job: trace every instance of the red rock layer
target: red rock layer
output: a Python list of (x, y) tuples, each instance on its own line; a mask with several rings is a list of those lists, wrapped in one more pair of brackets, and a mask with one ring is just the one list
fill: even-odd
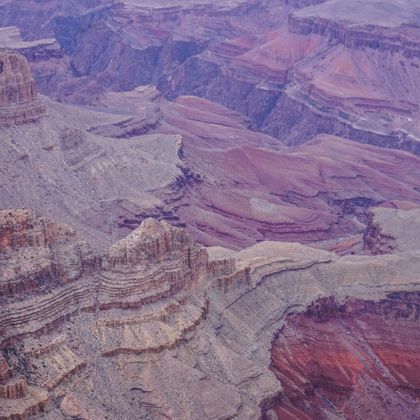
[(372, 418), (394, 419), (399, 418), (416, 418), (420, 410), (420, 328), (420, 293), (393, 293), (381, 302), (350, 300), (341, 305), (332, 298), (322, 299), (311, 305), (304, 314), (291, 315), (274, 340), (272, 351), (272, 366), (284, 390), (284, 400), (275, 408), (279, 418), (324, 419), (332, 415), (347, 419)]

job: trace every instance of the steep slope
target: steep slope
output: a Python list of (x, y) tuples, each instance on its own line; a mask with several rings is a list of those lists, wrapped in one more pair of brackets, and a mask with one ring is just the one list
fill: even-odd
[(98, 246), (103, 246), (110, 238), (119, 234), (118, 217), (133, 208), (137, 213), (163, 205), (158, 195), (162, 192), (172, 193), (171, 186), (184, 177), (180, 155), (183, 140), (177, 135), (154, 135), (133, 137), (129, 140), (113, 140), (90, 133), (85, 130), (93, 125), (122, 120), (122, 116), (85, 110), (61, 105), (36, 96), (34, 84), (29, 72), (15, 80), (29, 80), (25, 83), (15, 84), (13, 78), (8, 77), (10, 64), (15, 59), (24, 70), (29, 71), (24, 56), (8, 53), (0, 53), (0, 59), (4, 66), (4, 102), (1, 114), (5, 116), (4, 125), (14, 125), (2, 129), (2, 138), (0, 204), (2, 208), (29, 207), (69, 223), (78, 228), (86, 237), (95, 238)]
[[(259, 418), (273, 408), (282, 410), (281, 402), (290, 395), (287, 381), (281, 379), (281, 385), (269, 369), (271, 340), (275, 331), (290, 328), (288, 314), (303, 309), (315, 299), (335, 295), (338, 302), (347, 297), (376, 301), (382, 299), (391, 291), (399, 304), (390, 307), (397, 316), (386, 321), (389, 328), (404, 332), (415, 320), (404, 316), (400, 309), (411, 308), (411, 293), (419, 290), (418, 273), (420, 260), (417, 252), (373, 257), (338, 257), (332, 253), (295, 244), (265, 242), (239, 252), (218, 248), (205, 249), (192, 243), (183, 230), (148, 218), (137, 230), (102, 254), (96, 253), (68, 227), (54, 223), (25, 210), (0, 211), (1, 258), (0, 267), (5, 276), (1, 275), (0, 344), (0, 415), (4, 418), (25, 418), (26, 414), (42, 412), (44, 418), (64, 418), (69, 415), (84, 418), (109, 418), (115, 416), (143, 418)], [(350, 316), (367, 313), (371, 327), (388, 311), (376, 311), (377, 305), (355, 301), (358, 312), (352, 311)], [(310, 314), (327, 314), (334, 324), (335, 311), (319, 309), (319, 305)], [(389, 347), (383, 342), (378, 344), (387, 360), (399, 351), (385, 352)], [(339, 309), (345, 317), (349, 310)], [(365, 330), (374, 336), (376, 330)]]
[(420, 386), (416, 369), (419, 364), (419, 293), (392, 293), (384, 300), (378, 302), (355, 300), (349, 300), (340, 305), (333, 299), (323, 299), (309, 307), (304, 314), (290, 316), (282, 330), (278, 334), (273, 344), (272, 361), (275, 373), (283, 385), (286, 397), (276, 408), (279, 418), (328, 418), (332, 415), (341, 418), (361, 418), (374, 419), (380, 417), (385, 419), (404, 418), (415, 418), (420, 409), (418, 398)]

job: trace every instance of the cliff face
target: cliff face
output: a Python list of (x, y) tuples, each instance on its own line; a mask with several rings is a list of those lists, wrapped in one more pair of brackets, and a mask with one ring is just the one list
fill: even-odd
[[(339, 135), (363, 143), (367, 143), (419, 153), (418, 90), (419, 23), (415, 8), (409, 0), (395, 4), (389, 1), (378, 11), (373, 3), (360, 1), (353, 9), (344, 1), (257, 1), (249, 0), (215, 5), (201, 1), (167, 5), (158, 3), (150, 8), (141, 3), (134, 5), (130, 2), (110, 3), (106, 1), (79, 4), (71, 14), (66, 6), (50, 4), (46, 12), (34, 3), (2, 7), (8, 24), (18, 25), (26, 36), (31, 33), (32, 38), (54, 37), (61, 48), (48, 48), (53, 59), (40, 60), (28, 54), (42, 91), (57, 99), (84, 104), (93, 102), (97, 96), (110, 90), (129, 91), (140, 85), (155, 84), (167, 98), (173, 99), (186, 94), (204, 97), (250, 117), (253, 129), (260, 130), (293, 145), (303, 143), (320, 133)], [(22, 22), (19, 15), (32, 12), (40, 24), (40, 29), (32, 22)]]
[(340, 305), (332, 298), (323, 299), (313, 304), (302, 314), (290, 316), (282, 330), (278, 332), (273, 344), (272, 355), (272, 366), (284, 389), (285, 399), (275, 408), (279, 418), (294, 416), (300, 418), (328, 418), (332, 413), (340, 418), (378, 418), (392, 419), (398, 416), (405, 418), (415, 417), (420, 408), (418, 398), (420, 384), (415, 367), (419, 365), (420, 354), (418, 350), (420, 337), (418, 333), (419, 313), (419, 293), (392, 293), (387, 299), (377, 302), (357, 300), (349, 300)]
[(37, 99), (37, 94), (35, 82), (32, 76), (28, 63), (24, 57), (15, 53), (4, 51), (0, 51), (0, 126), (11, 126), (36, 121), (45, 113), (45, 108)]
[[(172, 97), (181, 94), (193, 94), (211, 99), (250, 116), (255, 128), (282, 140), (291, 145), (303, 143), (320, 133), (336, 134), (360, 142), (419, 153), (418, 128), (415, 122), (419, 94), (414, 81), (418, 79), (417, 51), (416, 40), (418, 30), (414, 27), (407, 30), (400, 28), (389, 32), (370, 27), (354, 28), (350, 22), (344, 23), (334, 32), (334, 17), (324, 23), (329, 30), (306, 30), (302, 25), (302, 19), (291, 13), (287, 28), (249, 42), (242, 51), (226, 56), (222, 49), (213, 48), (210, 53), (201, 54), (186, 61), (175, 74), (170, 76), (170, 83), (160, 85), (161, 89)], [(380, 122), (385, 117), (389, 123)], [(240, 45), (241, 38), (234, 40)], [(283, 42), (291, 48), (282, 47)]]
[[(154, 219), (148, 218), (127, 237), (111, 247), (103, 265), (103, 272), (99, 302), (100, 308), (119, 307), (140, 307), (144, 301), (149, 303), (160, 300), (182, 291), (186, 291), (200, 286), (204, 279), (207, 260), (206, 255), (203, 249), (193, 244), (184, 231), (173, 227), (165, 221), (159, 222)], [(127, 273), (125, 279), (120, 278), (122, 271)]]
[(2, 273), (0, 295), (3, 303), (29, 309), (33, 302), (39, 301), (40, 307), (32, 307), (33, 323), (7, 311), (2, 312), (2, 340), (8, 341), (16, 334), (34, 333), (55, 324), (82, 309), (121, 307), (125, 308), (142, 306), (144, 302), (151, 303), (200, 285), (205, 274), (207, 260), (204, 250), (192, 244), (183, 231), (152, 219), (147, 219), (141, 226), (125, 239), (116, 244), (104, 255), (97, 254), (69, 228), (38, 217), (28, 210), (5, 210), (0, 212), (1, 261)]
[[(193, 243), (182, 229), (151, 219), (146, 219), (138, 229), (103, 253), (95, 253), (69, 229), (24, 210), (9, 210), (1, 212), (1, 249), (0, 270), (8, 275), (1, 277), (0, 344), (0, 416), (5, 419), (24, 418), (29, 414), (42, 413), (53, 418), (72, 416), (91, 418), (119, 415), (144, 418), (225, 418), (229, 415), (255, 419), (270, 413), (272, 408), (282, 413), (291, 398), (289, 370), (278, 381), (269, 369), (271, 343), (274, 332), (283, 326), (288, 314), (302, 309), (318, 296), (355, 297), (348, 304), (340, 305), (327, 299), (296, 318), (307, 328), (307, 336), (326, 325), (337, 333), (336, 319), (345, 320), (347, 326), (354, 328), (360, 317), (366, 325), (376, 326), (372, 334), (364, 327), (365, 340), (378, 355), (371, 364), (372, 376), (380, 381), (385, 369), (377, 360), (400, 374), (395, 380), (387, 376), (391, 390), (400, 389), (407, 381), (415, 388), (415, 376), (411, 369), (411, 360), (415, 364), (415, 350), (402, 368), (399, 357), (415, 348), (403, 337), (416, 337), (412, 329), (417, 321), (417, 293), (419, 285), (417, 277), (420, 261), (415, 253), (369, 257), (338, 257), (334, 254), (296, 244), (265, 242), (239, 252), (218, 248), (205, 249)], [(332, 359), (343, 365), (350, 358), (336, 341), (325, 339), (326, 345), (335, 345)], [(276, 375), (280, 375), (283, 338), (290, 335), (279, 334), (273, 352), (273, 361), (279, 361)], [(398, 345), (394, 346), (376, 335), (384, 329), (398, 333)], [(358, 378), (341, 371), (332, 378), (349, 394), (348, 376)], [(336, 370), (322, 364), (326, 359), (320, 356), (321, 378)], [(305, 396), (305, 404), (316, 406), (319, 399)], [(393, 291), (399, 291), (380, 304), (373, 303)], [(406, 411), (414, 407), (408, 396), (403, 402)], [(293, 355), (297, 345), (293, 340), (286, 355)], [(287, 332), (292, 324), (289, 317), (283, 330)], [(307, 371), (298, 363), (301, 379)], [(348, 369), (359, 368), (361, 364), (353, 363)], [(309, 353), (312, 357), (317, 354), (314, 347)], [(287, 367), (293, 366), (293, 360), (287, 360)], [(361, 351), (367, 347), (357, 342)]]
[(0, 211), (0, 257), (3, 270), (0, 291), (0, 298), (17, 300), (21, 295), (44, 292), (50, 288), (77, 280), (96, 265), (95, 257), (86, 243), (76, 240), (76, 232), (63, 225), (54, 224), (44, 219), (35, 217), (30, 211), (22, 210), (18, 211)]
[[(238, 374), (220, 371), (216, 376), (207, 371), (207, 361), (198, 362), (203, 351), (207, 352), (213, 363), (225, 363), (224, 357), (232, 352), (218, 341), (210, 325), (202, 326), (209, 314), (208, 280), (232, 276), (236, 269), (233, 260), (210, 264), (205, 249), (193, 244), (183, 231), (166, 223), (148, 219), (134, 232), (102, 255), (96, 255), (67, 228), (45, 220), (23, 210), (11, 210), (1, 213), (2, 258), (0, 266), (6, 277), (1, 278), (2, 287), (0, 319), (1, 325), (0, 416), (6, 419), (23, 418), (27, 415), (47, 411), (57, 418), (76, 414), (84, 418), (91, 418), (93, 408), (100, 413), (122, 413), (126, 416), (168, 416), (198, 418), (224, 417), (226, 413), (237, 414), (242, 410), (242, 398), (246, 403), (246, 411), (256, 416), (260, 411), (259, 403), (277, 393), (277, 385), (269, 371), (239, 355), (231, 354), (244, 369)], [(259, 390), (243, 388), (236, 384), (255, 374), (262, 376)], [(148, 371), (133, 371), (123, 361), (130, 358), (148, 366)], [(182, 400), (174, 409), (174, 397), (179, 394), (179, 374), (185, 378)], [(72, 393), (67, 386), (75, 379), (78, 391)], [(217, 407), (213, 407), (214, 398), (224, 400)], [(111, 382), (103, 380), (114, 371)], [(42, 271), (38, 268), (44, 261), (47, 269)], [(115, 371), (114, 362), (124, 363)], [(148, 389), (147, 394), (137, 393), (139, 389)], [(191, 402), (191, 392), (198, 393)], [(59, 404), (49, 404), (56, 397)], [(197, 370), (196, 363), (202, 363), (203, 367)], [(23, 284), (22, 275), (30, 279)], [(168, 360), (166, 352), (173, 352)]]

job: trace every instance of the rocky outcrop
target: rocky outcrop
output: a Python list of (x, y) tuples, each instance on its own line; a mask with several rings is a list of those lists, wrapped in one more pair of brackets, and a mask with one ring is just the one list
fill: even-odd
[(45, 107), (38, 101), (36, 88), (34, 78), (33, 80), (29, 66), (26, 59), (21, 55), (3, 50), (0, 53), (0, 126), (10, 126), (22, 124), (38, 120), (45, 112)]
[(22, 420), (34, 415), (45, 413), (50, 405), (50, 401), (47, 392), (39, 388), (28, 386), (26, 379), (11, 376), (13, 375), (5, 359), (0, 352), (0, 418), (3, 420)]
[[(386, 255), (377, 257), (339, 257), (332, 253), (295, 244), (265, 242), (239, 252), (221, 248), (206, 249), (193, 243), (182, 229), (151, 219), (145, 220), (139, 228), (104, 252), (96, 254), (68, 228), (38, 217), (24, 209), (2, 212), (1, 225), (2, 267), (9, 267), (9, 283), (18, 284), (23, 272), (35, 273), (33, 287), (21, 287), (2, 297), (0, 313), (0, 411), (4, 418), (49, 410), (53, 418), (62, 418), (70, 413), (89, 413), (93, 410), (110, 415), (121, 413), (126, 417), (224, 418), (229, 415), (257, 419), (287, 396), (269, 369), (270, 345), (274, 332), (282, 326), (289, 313), (304, 307), (319, 296), (354, 296), (374, 300), (391, 291), (418, 291), (417, 274), (420, 262), (417, 254)], [(50, 278), (38, 273), (37, 263), (40, 259), (52, 268)], [(182, 377), (183, 387), (178, 386)]]
[(52, 223), (45, 219), (39, 218), (27, 210), (2, 210), (0, 214), (0, 265), (2, 269), (2, 276), (0, 282), (0, 300), (19, 300), (20, 296), (43, 293), (50, 288), (68, 284), (80, 279), (83, 274), (87, 274), (98, 266), (99, 262), (86, 243), (77, 240), (75, 231), (70, 229), (66, 226)]
[(400, 416), (407, 418), (415, 417), (419, 409), (418, 397), (420, 386), (414, 366), (418, 366), (420, 355), (418, 350), (420, 337), (418, 333), (419, 311), (419, 293), (392, 293), (386, 299), (378, 302), (358, 300), (348, 300), (341, 304), (333, 298), (325, 298), (309, 306), (304, 314), (291, 315), (282, 330), (278, 332), (273, 344), (272, 355), (272, 366), (284, 389), (285, 399), (275, 408), (279, 418), (294, 415), (300, 418), (327, 418), (333, 414), (339, 418), (356, 418), (362, 416), (369, 418), (381, 417), (391, 419)]
[(65, 226), (52, 223), (25, 210), (2, 211), (0, 223), (2, 281), (1, 296), (4, 303), (16, 309), (1, 311), (3, 341), (9, 340), (16, 334), (33, 333), (53, 327), (76, 312), (85, 309), (136, 308), (174, 296), (178, 292), (196, 288), (202, 285), (206, 276), (207, 256), (202, 248), (194, 245), (182, 230), (173, 227), (166, 223), (148, 219), (135, 231), (125, 239), (115, 245), (103, 256), (94, 253), (87, 244), (77, 238), (75, 232)]
[(193, 245), (183, 230), (173, 227), (166, 222), (159, 222), (154, 219), (146, 219), (141, 226), (127, 237), (111, 247), (105, 259), (100, 287), (99, 302), (100, 309), (108, 309), (112, 307), (133, 308), (172, 296), (178, 292), (195, 288), (202, 284), (205, 278), (207, 257), (205, 251), (200, 247)]

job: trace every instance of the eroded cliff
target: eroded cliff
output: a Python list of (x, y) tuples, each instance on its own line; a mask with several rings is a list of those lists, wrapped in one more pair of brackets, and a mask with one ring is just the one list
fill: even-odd
[(273, 344), (272, 355), (273, 369), (283, 386), (285, 399), (275, 408), (279, 418), (328, 418), (332, 415), (348, 419), (364, 417), (370, 419), (381, 417), (385, 419), (404, 418), (415, 418), (420, 410), (418, 398), (420, 387), (417, 371), (420, 356), (418, 327), (419, 319), (419, 292), (407, 293), (392, 293), (384, 300), (377, 301), (348, 300), (340, 304), (333, 297), (322, 299), (311, 305), (303, 314), (291, 315), (282, 330), (278, 332)]
[(4, 50), (0, 50), (0, 127), (17, 125), (35, 121), (39, 119), (45, 112), (45, 107), (38, 100), (36, 86), (26, 59), (21, 55)]
[[(398, 314), (397, 324), (409, 328), (412, 317), (403, 316), (412, 306), (410, 293), (418, 290), (419, 255), (411, 253), (373, 257), (339, 257), (332, 253), (296, 244), (265, 242), (239, 252), (218, 248), (206, 249), (193, 243), (182, 229), (151, 219), (146, 219), (137, 230), (102, 254), (96, 253), (69, 228), (49, 221), (25, 210), (7, 210), (1, 212), (2, 273), (9, 273), (1, 278), (1, 354), (0, 415), (7, 420), (41, 412), (46, 419), (73, 416), (84, 418), (108, 418), (117, 415), (141, 418), (224, 418), (228, 417), (259, 418), (274, 409), (280, 410), (289, 390), (287, 381), (278, 382), (270, 369), (270, 350), (273, 334), (284, 325), (289, 313), (298, 311), (318, 297), (335, 295), (339, 301), (347, 296), (375, 301), (394, 291), (402, 303), (390, 312)], [(373, 311), (373, 317), (384, 315), (375, 305), (360, 303), (356, 312)], [(351, 313), (334, 304), (338, 312)], [(391, 319), (389, 328), (396, 327)], [(330, 314), (335, 311), (317, 311)]]

